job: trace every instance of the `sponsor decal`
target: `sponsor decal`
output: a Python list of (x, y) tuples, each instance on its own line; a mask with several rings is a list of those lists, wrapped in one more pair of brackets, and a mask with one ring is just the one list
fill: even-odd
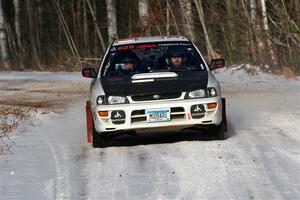
[(122, 46), (118, 46), (117, 48), (117, 51), (122, 51), (132, 49), (134, 48), (134, 45), (126, 45)]
[(155, 48), (159, 45), (155, 44), (141, 44), (143, 45), (138, 45), (134, 48), (139, 49), (153, 48)]
[(171, 42), (173, 43), (161, 43), (157, 45), (162, 47), (167, 46), (192, 46), (192, 44), (188, 43), (179, 43), (181, 42), (177, 43)]
[[(143, 49), (154, 48), (158, 47), (158, 44), (138, 44), (136, 45), (127, 45), (117, 46), (116, 49), (118, 51), (123, 51), (133, 49)], [(111, 52), (113, 50), (112, 48)]]
[(203, 105), (201, 104), (196, 104), (198, 105), (193, 105), (191, 108), (191, 115), (193, 119), (199, 119), (204, 117), (205, 115), (205, 109)]
[(109, 76), (108, 81), (119, 81), (124, 80), (124, 78), (120, 76), (116, 77), (110, 77)]
[(192, 46), (192, 44), (188, 42), (163, 42), (161, 43), (152, 43), (136, 44), (120, 45), (121, 46), (112, 47), (110, 51), (124, 51), (134, 49), (145, 49), (161, 47), (176, 46)]
[(111, 114), (111, 119), (113, 124), (121, 124), (125, 123), (125, 112), (121, 110), (114, 110), (116, 111), (112, 111)]

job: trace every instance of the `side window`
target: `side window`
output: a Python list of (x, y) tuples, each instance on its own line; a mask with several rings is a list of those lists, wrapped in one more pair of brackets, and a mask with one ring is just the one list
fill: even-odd
[(109, 72), (109, 74), (113, 73), (114, 69), (113, 71), (113, 65), (112, 67), (114, 58), (116, 56), (116, 52), (110, 52), (108, 56), (105, 65), (104, 63), (104, 67), (103, 76), (106, 76)]
[(186, 62), (187, 66), (190, 70), (199, 70), (199, 67), (202, 71), (203, 70), (205, 69), (205, 65), (204, 65), (202, 60), (200, 56), (196, 50), (193, 48), (189, 47), (187, 48), (186, 49), (187, 58)]

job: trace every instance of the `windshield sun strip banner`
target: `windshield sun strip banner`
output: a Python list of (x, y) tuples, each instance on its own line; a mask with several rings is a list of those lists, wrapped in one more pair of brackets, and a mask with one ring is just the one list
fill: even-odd
[(161, 43), (144, 43), (134, 44), (120, 45), (112, 47), (110, 51), (124, 51), (134, 49), (148, 49), (160, 47), (177, 46), (191, 46), (193, 45), (189, 42), (165, 42)]

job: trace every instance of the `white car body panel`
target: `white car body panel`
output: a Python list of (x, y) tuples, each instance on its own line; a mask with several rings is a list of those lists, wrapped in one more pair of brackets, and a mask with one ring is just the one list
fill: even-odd
[[(95, 130), (100, 134), (104, 132), (129, 131), (133, 130), (138, 132), (148, 130), (163, 130), (171, 127), (180, 130), (180, 129), (189, 127), (211, 125), (211, 124), (218, 125), (222, 122), (222, 104), (221, 91), (219, 83), (211, 72), (206, 62), (204, 62), (206, 68), (208, 72), (208, 76), (207, 87), (215, 87), (218, 96), (214, 97), (191, 99), (184, 99), (186, 92), (182, 91), (180, 98), (174, 99), (134, 102), (129, 95), (127, 97), (129, 104), (105, 105), (97, 105), (97, 97), (105, 94), (104, 90), (101, 84), (100, 77), (101, 72), (105, 58), (107, 55), (110, 47), (115, 47), (113, 45), (142, 43), (143, 42), (178, 41), (191, 42), (186, 38), (181, 36), (177, 37), (173, 37), (155, 37), (139, 38), (124, 40), (118, 40), (110, 44), (110, 46), (104, 56), (100, 65), (98, 74), (96, 79), (93, 80), (91, 84), (90, 95), (91, 108)], [(176, 106), (185, 109), (178, 113), (171, 113), (171, 121), (150, 123), (144, 120), (138, 122), (134, 121), (134, 118), (142, 118), (146, 116), (144, 113), (136, 116), (132, 116), (132, 112), (136, 110), (144, 110), (166, 108), (175, 108)], [(151, 74), (143, 73), (132, 76), (132, 84), (143, 82), (149, 82), (154, 81), (154, 78), (165, 77), (175, 77), (178, 75), (173, 72), (165, 72), (161, 73), (153, 73)], [(205, 116), (200, 119), (193, 119), (190, 112), (191, 106), (197, 104), (203, 104), (205, 108)], [(126, 116), (124, 124), (113, 124), (110, 117), (113, 110), (123, 110)], [(108, 111), (108, 117), (101, 117), (98, 115), (98, 111)], [(207, 103), (217, 103), (217, 107), (213, 109), (207, 109)], [(204, 59), (198, 48), (192, 43), (203, 60)], [(174, 116), (177, 116), (175, 120)]]

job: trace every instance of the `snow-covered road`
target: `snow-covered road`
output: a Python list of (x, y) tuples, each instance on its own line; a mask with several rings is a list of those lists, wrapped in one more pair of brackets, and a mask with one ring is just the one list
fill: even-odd
[[(111, 147), (103, 149), (94, 149), (86, 142), (84, 105), (86, 97), (79, 95), (66, 109), (59, 108), (59, 112), (51, 112), (47, 114), (41, 111), (36, 114), (33, 126), (27, 126), (21, 135), (12, 133), (11, 137), (15, 143), (9, 151), (0, 156), (0, 199), (138, 199), (267, 199), (300, 199), (300, 80), (286, 80), (281, 77), (262, 74), (254, 76), (249, 76), (242, 71), (231, 72), (228, 69), (216, 74), (222, 84), (223, 94), (227, 100), (229, 128), (226, 141), (210, 141), (203, 135), (192, 132), (184, 132), (176, 134), (153, 133), (142, 136), (125, 136), (114, 138)], [(69, 76), (65, 74), (54, 74), (49, 73), (42, 77), (50, 82), (65, 79), (65, 84), (79, 82), (88, 86), (88, 81), (76, 78), (80, 74), (76, 73)], [(0, 76), (0, 83), (9, 80), (28, 78), (36, 81), (41, 75), (37, 73), (17, 74), (10, 75), (3, 73)]]

